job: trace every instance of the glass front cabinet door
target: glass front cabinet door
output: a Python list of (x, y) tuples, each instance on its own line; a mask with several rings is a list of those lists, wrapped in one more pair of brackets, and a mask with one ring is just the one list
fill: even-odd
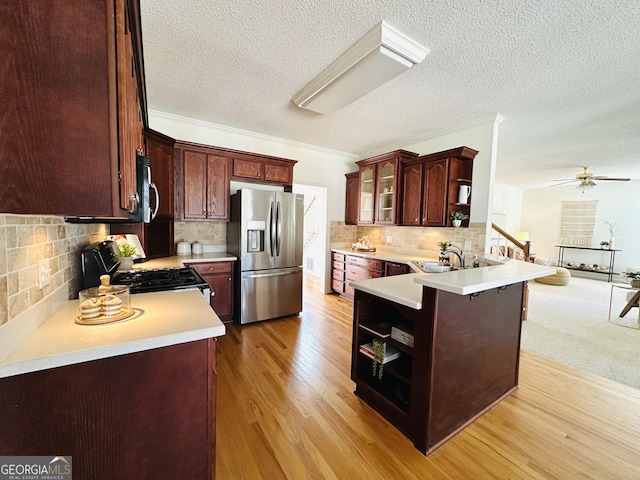
[(377, 165), (377, 213), (375, 219), (376, 223), (387, 224), (395, 224), (395, 205), (396, 165), (396, 161), (392, 162), (383, 162)]
[(374, 193), (375, 165), (371, 165), (364, 167), (360, 167), (359, 171), (360, 187), (359, 215), (358, 222), (360, 224), (374, 223)]

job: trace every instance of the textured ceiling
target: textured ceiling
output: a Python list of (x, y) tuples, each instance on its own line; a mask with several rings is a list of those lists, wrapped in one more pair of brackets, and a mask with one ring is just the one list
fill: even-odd
[[(640, 3), (636, 0), (543, 0), (532, 2), (514, 2), (510, 0), (396, 0), (376, 1), (330, 0), (266, 1), (232, 0), (141, 0), (147, 92), (150, 109), (360, 155), (503, 114), (505, 118), (499, 130), (497, 182), (525, 187), (550, 185), (554, 179), (571, 178), (586, 164), (598, 175), (640, 177)], [(296, 107), (290, 98), (382, 19), (431, 50), (424, 62), (353, 103), (327, 116)]]

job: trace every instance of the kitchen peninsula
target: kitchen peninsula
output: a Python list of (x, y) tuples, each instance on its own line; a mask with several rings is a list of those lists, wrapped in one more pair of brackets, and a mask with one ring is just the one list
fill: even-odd
[[(404, 433), (422, 453), (429, 454), (504, 397), (517, 388), (524, 282), (554, 273), (555, 269), (515, 260), (508, 260), (500, 264), (433, 274), (416, 273), (349, 282), (355, 291), (351, 378), (356, 384), (355, 393)], [(365, 346), (370, 344), (378, 345), (377, 359), (382, 361), (382, 369)]]

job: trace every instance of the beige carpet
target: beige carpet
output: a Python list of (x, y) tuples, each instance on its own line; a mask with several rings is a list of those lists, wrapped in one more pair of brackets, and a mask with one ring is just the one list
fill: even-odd
[[(558, 286), (541, 284), (534, 281), (529, 282), (530, 291), (528, 320), (523, 323), (521, 348), (592, 373), (640, 389), (640, 330), (612, 324), (608, 321), (611, 284), (604, 281), (573, 277), (567, 286)], [(615, 288), (614, 295), (614, 303), (612, 316), (618, 321), (637, 327), (638, 317), (638, 308), (632, 308), (622, 320), (617, 317), (625, 303), (625, 292)]]

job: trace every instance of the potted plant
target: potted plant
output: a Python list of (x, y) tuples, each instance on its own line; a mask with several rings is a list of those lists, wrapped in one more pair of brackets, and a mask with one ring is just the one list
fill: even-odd
[(443, 259), (444, 257), (444, 253), (447, 248), (452, 245), (452, 242), (448, 241), (442, 241), (437, 243), (440, 249), (440, 256), (439, 254), (440, 259)]
[(600, 243), (600, 247), (603, 249), (607, 249), (609, 246), (609, 242), (605, 241), (601, 241)]
[(639, 270), (635, 268), (629, 267), (623, 273), (624, 276), (629, 280), (631, 287), (636, 288), (640, 288), (640, 270)]
[(464, 212), (460, 211), (454, 211), (450, 213), (450, 217), (452, 221), (452, 223), (454, 227), (458, 227), (461, 225), (462, 221), (468, 219), (469, 217)]
[(127, 270), (133, 268), (133, 256), (137, 254), (137, 251), (135, 247), (127, 242), (118, 242), (116, 248), (116, 256), (120, 263), (120, 269)]

